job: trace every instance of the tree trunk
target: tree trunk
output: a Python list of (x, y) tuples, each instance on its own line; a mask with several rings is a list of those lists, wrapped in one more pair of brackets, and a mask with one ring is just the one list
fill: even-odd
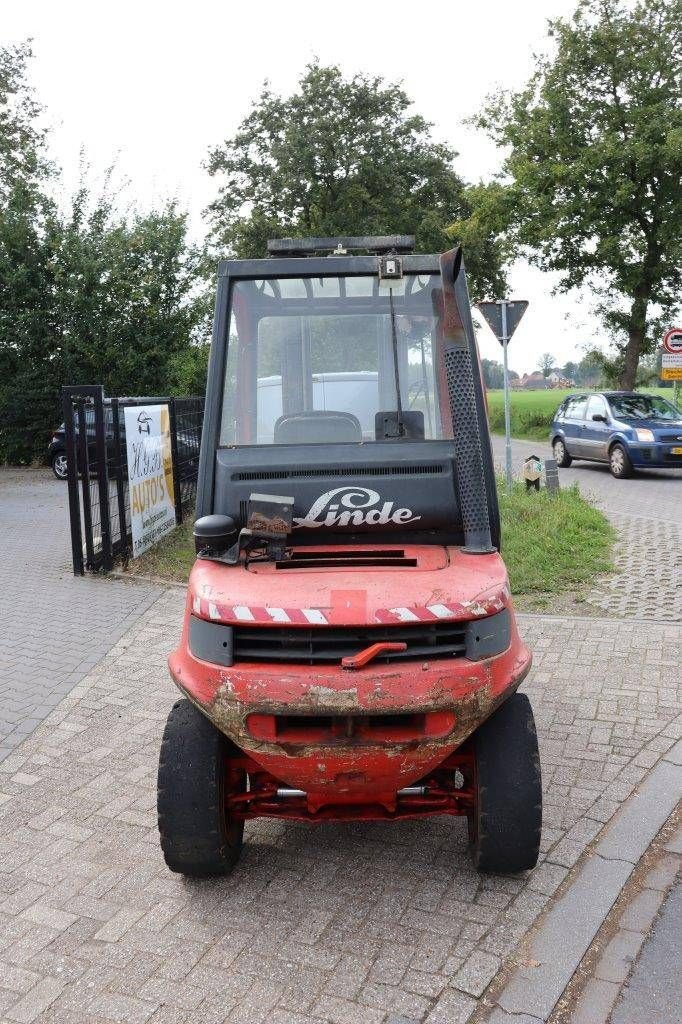
[(619, 382), (621, 390), (634, 390), (639, 362), (646, 335), (646, 318), (649, 301), (650, 289), (644, 285), (640, 285), (636, 290), (628, 321), (628, 340), (624, 354), (624, 363)]

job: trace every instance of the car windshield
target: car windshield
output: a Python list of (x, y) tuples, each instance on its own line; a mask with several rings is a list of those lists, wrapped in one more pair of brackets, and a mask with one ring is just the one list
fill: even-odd
[[(368, 276), (242, 280), (233, 283), (220, 438), (222, 446), (430, 439), (452, 437), (448, 408), (441, 416), (441, 404), (447, 406), (447, 390), (434, 371), (434, 355), (439, 336), (438, 299), (441, 293), (439, 275), (409, 275), (391, 282)], [(403, 418), (397, 430), (398, 408), (396, 378), (399, 382)]]
[(671, 421), (679, 420), (682, 416), (682, 412), (660, 396), (638, 395), (613, 396), (609, 398), (609, 403), (615, 417), (626, 419), (639, 419)]

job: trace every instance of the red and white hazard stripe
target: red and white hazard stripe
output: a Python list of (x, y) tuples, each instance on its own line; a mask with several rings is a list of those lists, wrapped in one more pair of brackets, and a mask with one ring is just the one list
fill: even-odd
[(455, 620), (468, 619), (490, 615), (504, 608), (509, 597), (509, 590), (505, 587), (497, 594), (471, 601), (465, 601), (457, 603), (436, 603), (425, 606), (400, 606), (387, 609), (380, 609), (375, 614), (377, 621), (385, 624), (423, 622), (434, 622), (446, 620)]
[[(298, 625), (330, 625), (330, 616), (318, 608), (290, 608), (237, 605), (231, 606), (221, 605), (195, 594), (192, 601), (192, 612), (199, 616), (224, 623)], [(394, 624), (420, 622), (435, 622), (447, 620), (464, 620), (491, 615), (505, 607), (510, 596), (508, 588), (504, 587), (496, 594), (475, 600), (456, 603), (435, 603), (426, 605), (399, 606), (375, 611), (374, 621), (384, 624)]]
[(250, 624), (311, 625), (328, 625), (329, 621), (324, 612), (315, 608), (297, 608), (267, 607), (238, 605), (234, 606), (218, 605), (214, 602), (205, 600), (195, 596), (193, 600), (192, 609), (195, 614), (215, 621), (241, 623), (246, 625)]

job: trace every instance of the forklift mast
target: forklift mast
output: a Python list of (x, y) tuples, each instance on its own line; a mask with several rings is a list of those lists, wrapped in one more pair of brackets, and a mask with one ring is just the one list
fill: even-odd
[(500, 548), (499, 512), (483, 387), (461, 248), (439, 256), (414, 254), (412, 236), (278, 239), (268, 243), (269, 259), (220, 262), (198, 481), (197, 517), (220, 512), (244, 527), (252, 492), (293, 497), (292, 544), (432, 543), (457, 545), (476, 555)]

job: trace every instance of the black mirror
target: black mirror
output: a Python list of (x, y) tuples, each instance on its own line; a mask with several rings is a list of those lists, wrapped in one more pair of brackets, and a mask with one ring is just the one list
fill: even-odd
[(592, 421), (607, 423), (607, 417), (603, 414), (601, 414), (597, 413), (592, 416)]

